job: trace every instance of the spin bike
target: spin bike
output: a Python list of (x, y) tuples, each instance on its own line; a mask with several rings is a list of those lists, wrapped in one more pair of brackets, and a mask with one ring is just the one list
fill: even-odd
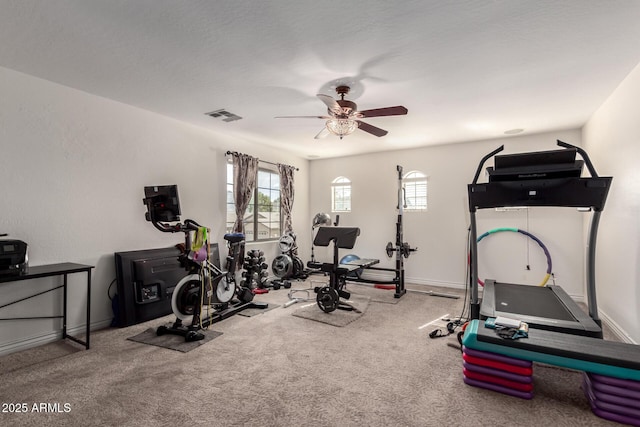
[[(183, 336), (187, 342), (201, 340), (205, 337), (201, 330), (216, 322), (223, 320), (248, 308), (264, 309), (268, 307), (267, 303), (252, 302), (254, 295), (249, 288), (236, 286), (235, 277), (236, 266), (244, 245), (244, 234), (236, 233), (225, 234), (224, 238), (229, 249), (229, 253), (226, 259), (225, 270), (218, 268), (210, 259), (208, 239), (201, 243), (199, 250), (193, 250), (192, 234), (202, 233), (202, 226), (193, 220), (187, 219), (182, 223), (170, 224), (166, 222), (160, 222), (158, 218), (179, 221), (179, 207), (170, 215), (166, 215), (166, 210), (158, 214), (158, 208), (166, 208), (165, 196), (154, 195), (154, 191), (163, 191), (165, 187), (146, 187), (145, 192), (147, 197), (143, 200), (148, 210), (146, 217), (159, 231), (172, 233), (183, 232), (185, 236), (184, 246), (178, 245), (181, 250), (179, 261), (189, 274), (178, 282), (173, 292), (171, 302), (172, 310), (177, 319), (171, 326), (159, 326), (156, 331), (156, 335), (173, 334)], [(170, 188), (175, 195), (177, 207), (177, 188)]]

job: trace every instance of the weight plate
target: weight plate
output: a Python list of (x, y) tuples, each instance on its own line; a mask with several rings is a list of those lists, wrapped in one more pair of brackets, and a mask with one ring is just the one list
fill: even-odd
[(292, 234), (288, 233), (280, 237), (279, 242), (280, 243), (278, 243), (280, 251), (285, 253), (291, 251), (295, 246), (295, 238)]
[(321, 310), (327, 313), (331, 312), (337, 309), (339, 300), (339, 296), (336, 290), (332, 288), (328, 287), (323, 287), (318, 290), (316, 301)]
[(294, 256), (293, 261), (294, 262), (293, 269), (293, 275), (294, 277), (298, 277), (304, 270), (304, 262), (299, 258)]
[(410, 247), (408, 243), (406, 242), (405, 241), (402, 245), (402, 249), (401, 252), (404, 257), (404, 258), (408, 258), (410, 251)]
[(275, 275), (280, 278), (286, 278), (291, 276), (293, 269), (293, 262), (290, 256), (282, 254), (275, 258), (272, 264), (272, 270)]
[(395, 251), (392, 242), (388, 242), (385, 249), (387, 255), (390, 259)]

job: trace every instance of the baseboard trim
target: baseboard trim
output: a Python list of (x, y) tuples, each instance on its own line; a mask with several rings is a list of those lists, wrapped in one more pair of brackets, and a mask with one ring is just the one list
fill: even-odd
[[(466, 285), (462, 283), (435, 280), (413, 277), (409, 277), (405, 276), (405, 285), (437, 286), (442, 287), (460, 289), (464, 289)], [(372, 270), (365, 270), (363, 273), (362, 278), (372, 282), (375, 281), (391, 281), (394, 277), (389, 274), (377, 273)]]
[[(62, 339), (62, 330), (57, 330), (43, 334), (7, 342), (0, 344), (0, 356), (1, 356), (54, 342)], [(90, 330), (93, 331), (107, 327), (111, 325), (111, 319), (91, 323)], [(86, 325), (81, 325), (72, 328), (68, 328), (68, 335), (84, 335), (86, 329)]]
[(620, 341), (631, 344), (639, 344), (629, 336), (623, 328), (619, 325), (609, 316), (604, 312), (600, 310), (599, 315), (603, 323)]

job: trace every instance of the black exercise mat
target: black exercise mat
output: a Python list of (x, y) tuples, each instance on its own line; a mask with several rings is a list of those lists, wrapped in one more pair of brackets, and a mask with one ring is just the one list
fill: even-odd
[(241, 311), (237, 313), (239, 316), (250, 317), (261, 314), (274, 309), (275, 308), (280, 307), (280, 305), (271, 303), (268, 303), (268, 306), (265, 308), (248, 308)]
[(170, 349), (186, 353), (208, 342), (223, 334), (221, 332), (210, 330), (199, 331), (204, 334), (205, 338), (198, 341), (186, 342), (183, 336), (168, 334), (157, 336), (155, 328), (150, 328), (139, 334), (126, 339), (141, 343)]
[(302, 307), (292, 313), (294, 316), (316, 321), (334, 326), (341, 327), (345, 326), (361, 317), (366, 311), (372, 298), (367, 296), (355, 295), (352, 294), (350, 299), (346, 301), (342, 299), (340, 300), (350, 304), (355, 307), (358, 311), (349, 311), (337, 309), (329, 313), (322, 311), (315, 301), (307, 303)]

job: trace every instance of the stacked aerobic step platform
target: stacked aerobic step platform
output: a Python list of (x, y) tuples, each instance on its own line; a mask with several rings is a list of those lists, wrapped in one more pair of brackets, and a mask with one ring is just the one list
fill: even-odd
[(533, 395), (533, 362), (513, 358), (490, 352), (475, 350), (463, 346), (463, 368), (464, 382), (469, 385), (486, 389), (525, 399), (531, 399)]
[(590, 403), (592, 409), (595, 414), (602, 418), (635, 426), (640, 426), (640, 381), (622, 379), (589, 373), (583, 373), (583, 389)]

